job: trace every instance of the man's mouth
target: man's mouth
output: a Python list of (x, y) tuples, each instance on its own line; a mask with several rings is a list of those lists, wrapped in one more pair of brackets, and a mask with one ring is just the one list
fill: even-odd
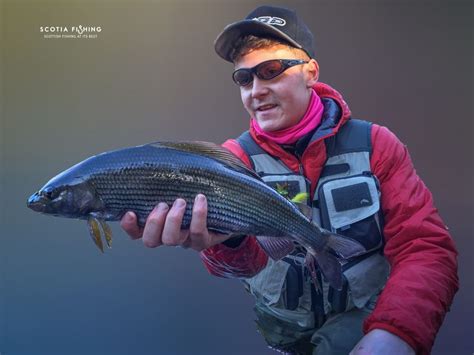
[(269, 110), (277, 106), (274, 104), (265, 104), (267, 105), (262, 105), (257, 108), (257, 111), (261, 111), (260, 112)]

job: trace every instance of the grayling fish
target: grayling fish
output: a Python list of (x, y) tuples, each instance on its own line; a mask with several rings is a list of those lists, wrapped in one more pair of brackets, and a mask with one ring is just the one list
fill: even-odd
[(119, 221), (127, 211), (135, 211), (139, 225), (143, 226), (149, 214), (158, 202), (166, 202), (169, 206), (178, 198), (183, 198), (187, 204), (182, 224), (183, 229), (189, 229), (194, 198), (201, 192), (208, 199), (208, 216), (207, 223), (209, 230), (232, 235), (256, 235), (260, 244), (271, 258), (280, 259), (292, 251), (296, 242), (306, 248), (313, 257), (328, 281), (336, 288), (341, 288), (341, 265), (336, 256), (346, 259), (363, 253), (365, 249), (357, 242), (322, 229), (313, 223), (292, 203), (264, 183), (256, 173), (250, 170), (231, 153), (217, 145), (206, 142), (160, 142), (107, 152), (87, 159), (54, 177), (40, 190), (29, 198), (27, 206), (35, 211), (53, 215), (87, 220), (92, 238), (97, 246), (103, 251), (102, 230), (107, 246), (111, 247), (112, 233), (105, 221)]

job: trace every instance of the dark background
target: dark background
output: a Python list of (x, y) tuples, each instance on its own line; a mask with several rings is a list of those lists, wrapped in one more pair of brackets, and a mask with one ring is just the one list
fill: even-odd
[[(238, 134), (248, 126), (248, 117), (241, 106), (238, 89), (231, 81), (232, 66), (214, 55), (213, 40), (226, 24), (242, 18), (261, 2), (251, 1), (1, 1), (1, 69), (0, 172), (1, 233), (0, 258), (0, 353), (4, 354), (272, 354), (254, 328), (252, 299), (238, 282), (208, 276), (195, 252), (174, 248), (145, 249), (139, 241), (131, 241), (114, 223), (114, 248), (102, 256), (90, 242), (85, 222), (38, 215), (25, 207), (27, 197), (60, 171), (89, 156), (107, 150), (164, 139), (223, 141)], [(471, 1), (274, 1), (297, 9), (315, 34), (322, 81), (342, 92), (354, 115), (389, 127), (407, 144), (418, 172), (433, 193), (435, 201), (458, 246), (461, 288), (435, 342), (433, 354), (473, 354), (473, 280), (472, 271), (473, 205), (473, 146), (472, 142), (473, 96), (473, 6)], [(102, 26), (97, 39), (44, 39), (39, 26), (80, 26)]]

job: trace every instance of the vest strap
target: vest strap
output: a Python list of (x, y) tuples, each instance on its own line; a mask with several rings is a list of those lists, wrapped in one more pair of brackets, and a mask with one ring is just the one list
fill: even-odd
[(253, 171), (254, 169), (255, 171), (255, 165), (253, 159), (251, 159), (252, 156), (260, 154), (266, 154), (266, 153), (255, 141), (251, 136), (249, 131), (248, 130), (244, 132), (236, 139), (239, 144), (241, 147), (246, 153), (249, 156)]
[(372, 152), (371, 133), (371, 129), (372, 123), (370, 122), (357, 119), (349, 119), (340, 129), (337, 134), (334, 135), (325, 139), (327, 156), (328, 158), (346, 153), (359, 152)]

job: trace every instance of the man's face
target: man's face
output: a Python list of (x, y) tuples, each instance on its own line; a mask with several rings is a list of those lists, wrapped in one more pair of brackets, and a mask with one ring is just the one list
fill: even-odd
[[(240, 87), (242, 103), (251, 117), (255, 118), (259, 126), (265, 131), (277, 131), (294, 125), (299, 122), (306, 112), (311, 96), (311, 91), (317, 80), (319, 72), (318, 64), (314, 59), (308, 63), (291, 67), (275, 78), (268, 80), (259, 79), (254, 75), (252, 83)], [(309, 60), (306, 56), (298, 51), (293, 51), (283, 45), (277, 45), (270, 48), (257, 49), (243, 56), (235, 62), (235, 69), (246, 68), (251, 68), (264, 61), (275, 59), (300, 59)]]

